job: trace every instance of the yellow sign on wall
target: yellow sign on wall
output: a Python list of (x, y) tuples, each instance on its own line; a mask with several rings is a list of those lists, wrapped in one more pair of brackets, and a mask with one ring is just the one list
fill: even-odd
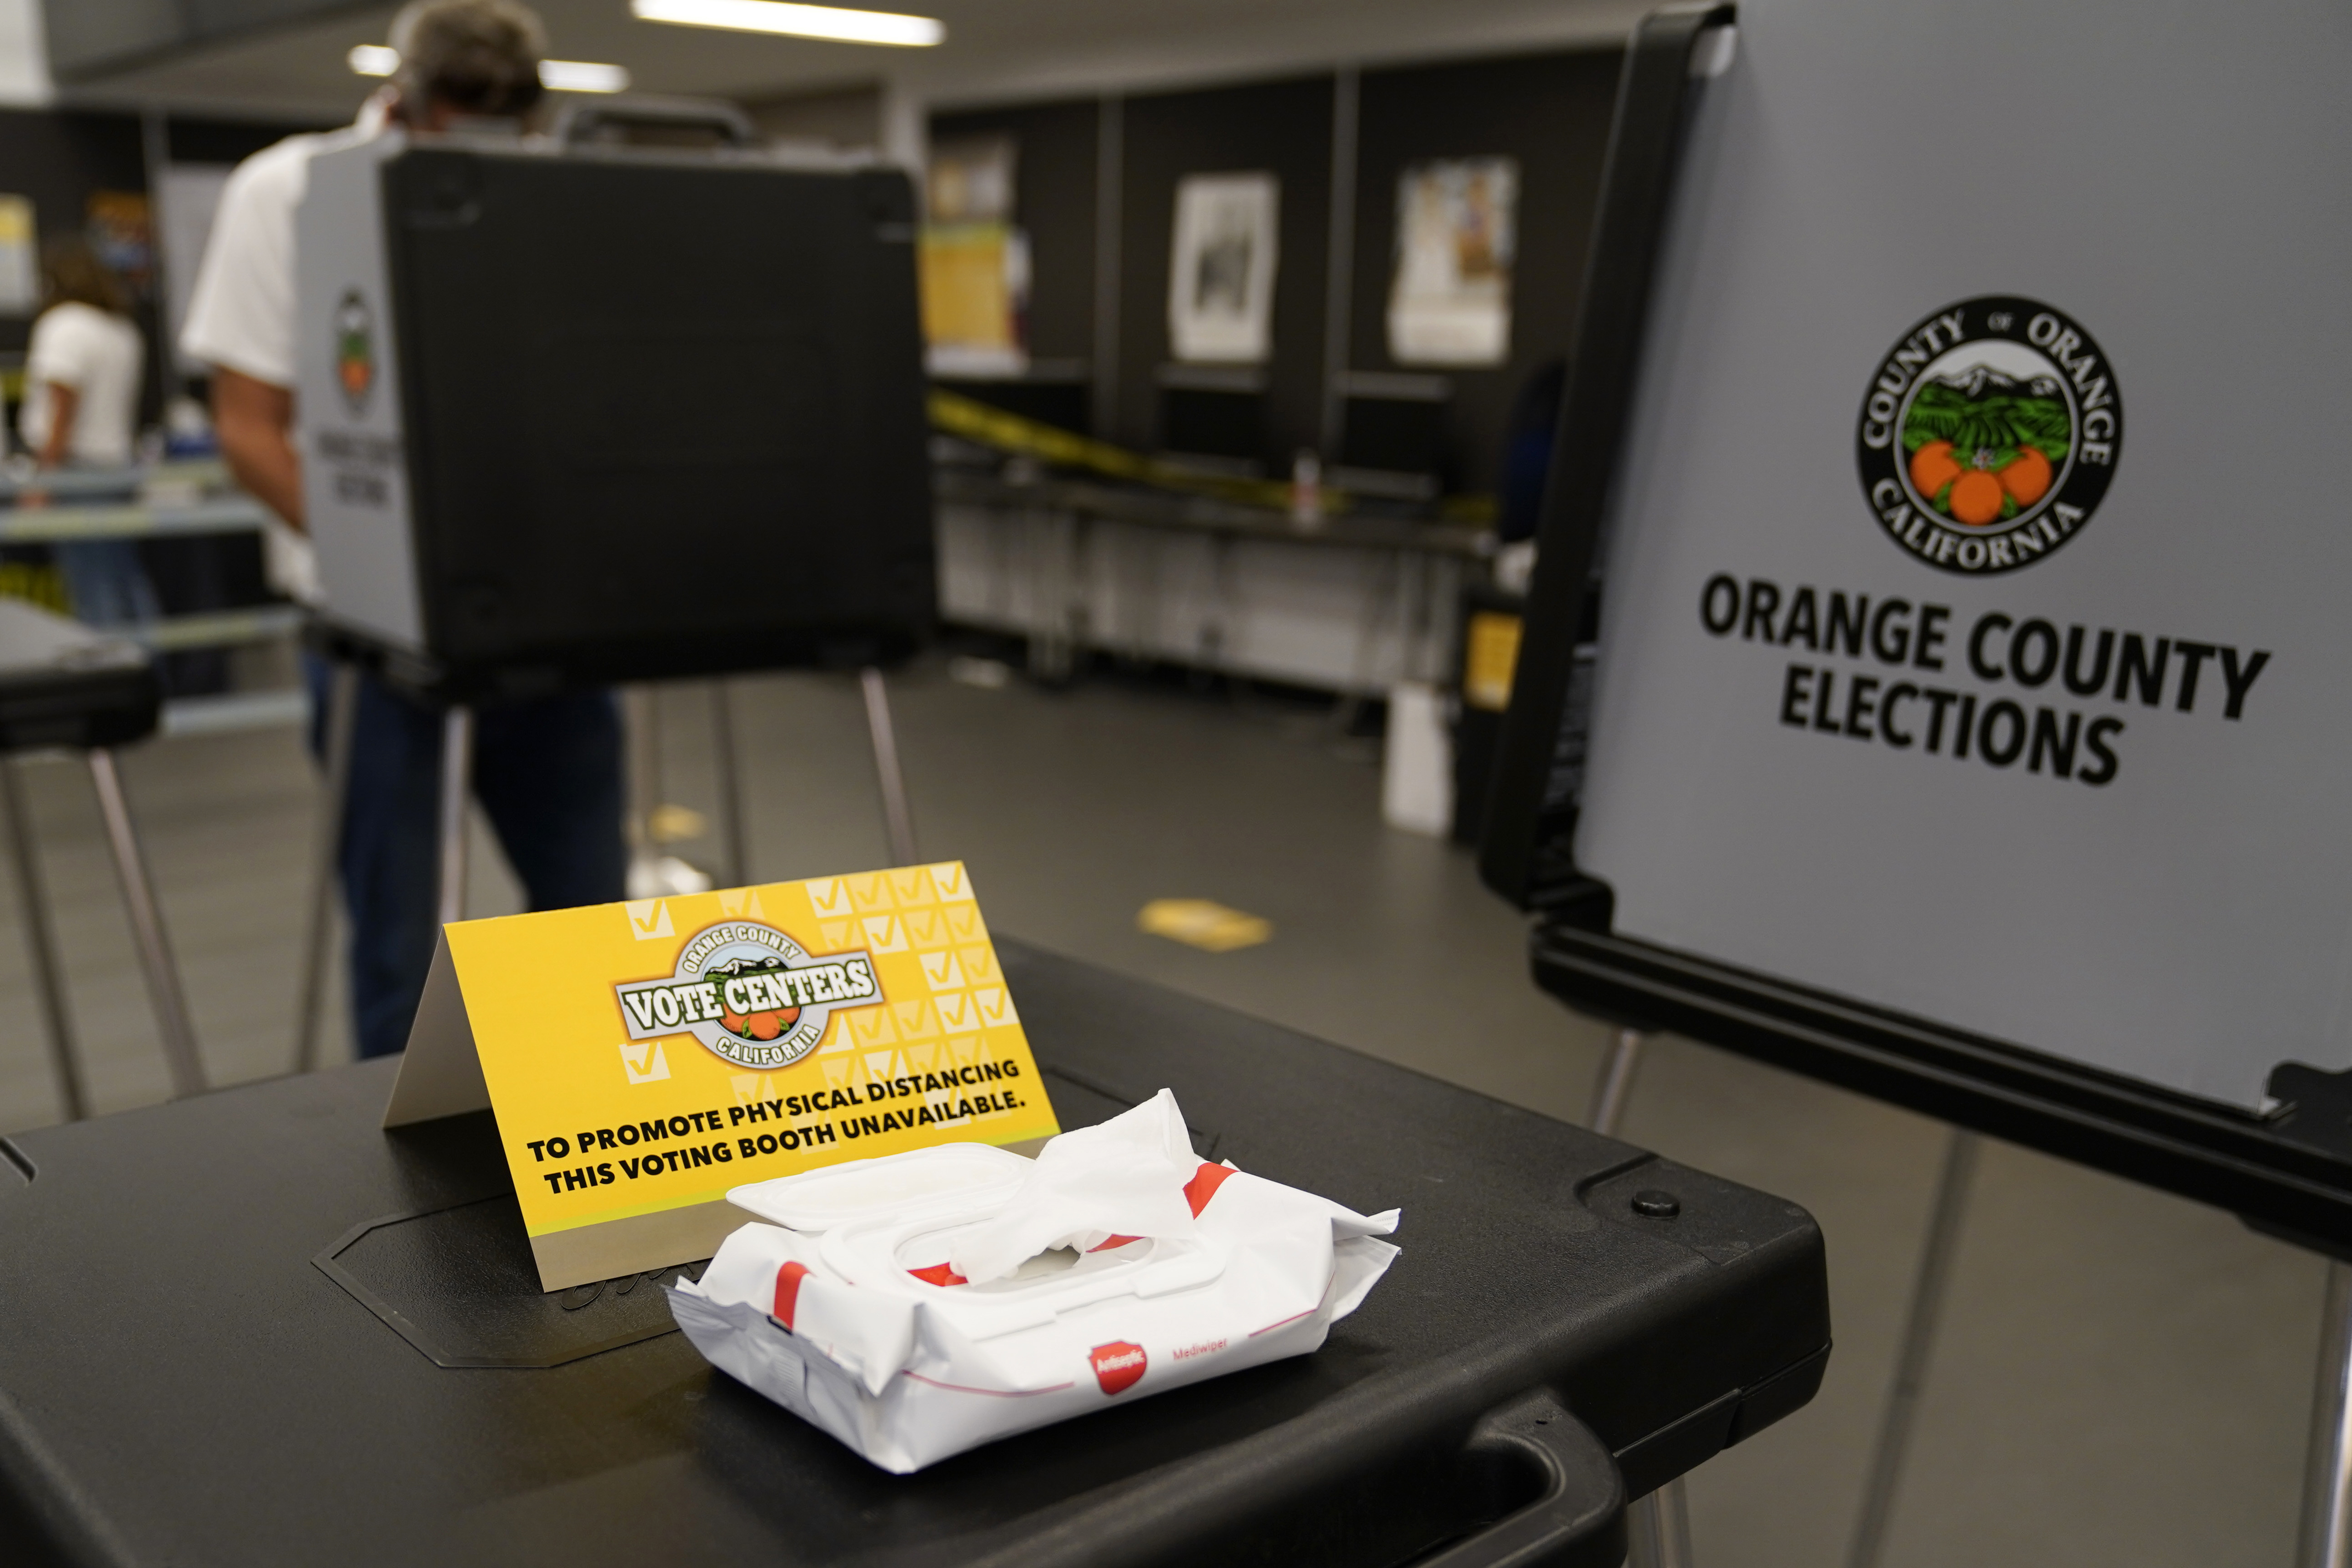
[(1059, 1131), (962, 865), (947, 864), (446, 925), (385, 1121), (388, 1127), (491, 1106), (545, 1289), (551, 1289), (705, 1257), (745, 1217), (723, 1202), (728, 1187), (943, 1142), (1024, 1142)]

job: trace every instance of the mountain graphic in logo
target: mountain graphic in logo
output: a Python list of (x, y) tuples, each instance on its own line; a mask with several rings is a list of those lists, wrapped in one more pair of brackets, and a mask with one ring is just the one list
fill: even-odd
[(707, 975), (721, 975), (733, 976), (772, 972), (790, 967), (781, 959), (756, 959), (737, 958), (711, 965), (702, 972)]
[(2039, 396), (2022, 388), (2017, 380), (1979, 363), (1958, 374), (1934, 376), (1917, 389), (1906, 417), (1901, 442), (1911, 455), (1907, 471), (1913, 491), (1942, 515), (1975, 528), (2013, 519), (2045, 497), (2073, 448), (2073, 416), (2053, 376), (2034, 377), (2032, 384), (2049, 389)]
[(1918, 322), (1885, 358), (1865, 396), (1857, 433), (1857, 460), (1865, 497), (1887, 533), (1930, 565), (1964, 574), (2000, 573), (2031, 563), (2069, 542), (2103, 500), (2121, 445), (2122, 408), (2113, 373), (2098, 345), (2072, 320), (2036, 300), (1988, 296), (1949, 307)]

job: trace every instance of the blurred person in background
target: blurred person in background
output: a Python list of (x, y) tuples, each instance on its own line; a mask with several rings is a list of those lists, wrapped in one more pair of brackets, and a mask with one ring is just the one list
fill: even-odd
[[(222, 453), (238, 481), (288, 525), (273, 537), (273, 575), (289, 593), (315, 605), (320, 596), (307, 541), (298, 432), (295, 218), (312, 155), (362, 142), (394, 128), (427, 135), (470, 118), (522, 121), (539, 106), (544, 32), (535, 14), (507, 0), (423, 0), (397, 15), (389, 38), (401, 61), (390, 84), (369, 100), (352, 126), (330, 134), (293, 136), (247, 159), (227, 182), (183, 331), (183, 350), (213, 366), (213, 411)], [(436, 940), (438, 798), (444, 712), (365, 672), (361, 674), (339, 867), (350, 919), (354, 1040), (362, 1058), (404, 1050)], [(472, 785), (535, 910), (620, 900), (625, 895), (621, 730), (611, 693), (600, 691), (482, 705), (476, 710)], [(312, 701), (311, 749), (320, 752), (331, 670), (322, 659), (305, 655)]]
[[(85, 239), (59, 239), (45, 248), (42, 259), (44, 310), (32, 327), (26, 367), (26, 395), (18, 423), (18, 436), (42, 469), (79, 467), (120, 468), (133, 462), (136, 416), (145, 349), (121, 285)], [(159, 601), (132, 539), (64, 542), (52, 546), (76, 616), (88, 623), (113, 626), (152, 621), (160, 616)], [(28, 490), (22, 504), (45, 505), (46, 496)]]

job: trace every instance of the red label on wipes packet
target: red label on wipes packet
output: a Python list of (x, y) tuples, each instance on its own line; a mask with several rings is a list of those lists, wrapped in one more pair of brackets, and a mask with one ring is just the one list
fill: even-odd
[(1143, 1347), (1128, 1342), (1113, 1342), (1095, 1347), (1089, 1353), (1089, 1361), (1105, 1394), (1115, 1395), (1132, 1386), (1145, 1373), (1148, 1359)]
[(796, 1261), (787, 1261), (779, 1270), (776, 1279), (772, 1316), (788, 1330), (793, 1329), (796, 1310), (797, 1297), (802, 1282), (811, 1272), (806, 1266)]

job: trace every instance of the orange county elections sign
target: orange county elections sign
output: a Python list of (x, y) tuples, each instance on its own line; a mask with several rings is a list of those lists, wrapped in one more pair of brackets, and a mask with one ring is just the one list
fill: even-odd
[(724, 1202), (727, 1188), (820, 1166), (946, 1142), (1027, 1142), (1058, 1131), (963, 867), (950, 863), (446, 925), (384, 1122), (395, 1126), (491, 1107), (544, 1287), (550, 1290), (706, 1257), (745, 1216)]

